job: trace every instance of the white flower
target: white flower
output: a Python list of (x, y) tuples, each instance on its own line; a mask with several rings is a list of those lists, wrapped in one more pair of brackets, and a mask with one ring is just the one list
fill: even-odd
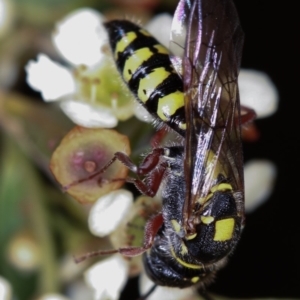
[(88, 103), (70, 100), (66, 100), (61, 102), (60, 106), (67, 116), (76, 124), (85, 124), (84, 127), (95, 128), (100, 127), (107, 128), (111, 128), (116, 126), (118, 121), (116, 117), (112, 114), (110, 109), (106, 107), (100, 107), (94, 106)]
[(239, 75), (238, 81), (241, 101), (241, 104), (247, 107), (253, 108), (256, 113), (258, 118), (266, 117), (272, 115), (277, 110), (279, 97), (278, 92), (275, 86), (272, 82), (268, 75), (262, 72), (257, 71), (253, 70), (248, 70), (242, 69)]
[[(93, 289), (89, 286), (86, 283), (83, 279), (76, 279), (78, 280), (73, 280), (68, 284), (67, 288), (66, 293), (71, 300), (92, 300), (94, 297), (94, 289)], [(73, 259), (73, 263), (74, 265), (74, 261)]]
[(125, 285), (127, 280), (128, 268), (128, 263), (118, 254), (116, 254), (95, 264), (91, 267), (85, 272), (85, 280), (88, 286), (94, 289), (94, 300), (115, 300), (119, 299), (120, 293)]
[[(101, 237), (108, 235), (118, 228), (118, 226), (127, 219), (127, 215), (131, 212), (133, 205), (133, 196), (131, 192), (123, 189), (119, 189), (99, 198), (91, 209), (88, 220), (90, 231), (95, 235)], [(129, 266), (128, 261), (124, 259), (121, 255), (116, 254), (95, 264), (85, 272), (85, 280), (88, 286), (94, 290), (94, 300), (117, 300), (127, 280), (129, 271)]]
[(41, 91), (43, 97), (45, 101), (54, 101), (59, 98), (75, 93), (75, 83), (72, 74), (69, 70), (54, 62), (45, 55), (43, 54), (39, 54), (36, 62), (31, 61), (27, 64), (26, 69), (28, 75), (27, 80), (29, 84), (33, 89)]
[(132, 193), (128, 191), (123, 189), (119, 189), (99, 198), (97, 202), (93, 206), (90, 212), (88, 221), (90, 230), (94, 235), (101, 237), (108, 235), (119, 226), (119, 225), (125, 217), (126, 214), (132, 209), (133, 203), (133, 197)]
[[(155, 300), (159, 299), (170, 300), (195, 300), (199, 299), (199, 295), (197, 294), (197, 290), (192, 287), (190, 288), (181, 289), (177, 288), (172, 288), (160, 286), (157, 286), (153, 292), (147, 297), (147, 300)], [(139, 278), (139, 283), (140, 291), (141, 295), (145, 295), (153, 286), (155, 284), (149, 279), (145, 273), (144, 271)]]
[(268, 198), (272, 192), (277, 173), (276, 166), (271, 162), (267, 160), (252, 160), (246, 164), (244, 168), (245, 182), (245, 205), (247, 213), (253, 212), (257, 207), (265, 202)]
[(46, 294), (38, 298), (38, 300), (70, 300), (70, 299), (62, 295), (58, 294)]
[(12, 291), (10, 283), (4, 278), (0, 276), (0, 299), (3, 300), (11, 300), (12, 298)]
[(57, 24), (55, 32), (52, 37), (54, 43), (58, 51), (71, 66), (65, 67), (51, 60), (50, 58), (43, 54), (38, 55), (37, 61), (30, 61), (26, 67), (28, 84), (35, 90), (40, 91), (45, 101), (55, 101), (60, 100), (60, 104), (61, 108), (70, 119), (77, 124), (86, 127), (93, 128), (102, 127), (111, 128), (116, 126), (119, 120), (125, 120), (133, 115), (134, 102), (128, 92), (123, 90), (123, 85), (115, 67), (113, 62), (102, 50), (103, 46), (108, 42), (106, 31), (102, 24), (104, 20), (103, 16), (96, 11), (91, 9), (80, 9), (65, 17), (62, 21)]
[(151, 34), (157, 38), (157, 40), (167, 48), (169, 48), (170, 36), (171, 28), (173, 19), (171, 15), (167, 14), (160, 14), (153, 18), (152, 19), (146, 26), (146, 28)]
[(104, 55), (100, 50), (107, 40), (106, 32), (102, 24), (104, 19), (96, 10), (86, 8), (75, 11), (68, 15), (61, 21), (56, 24), (56, 30), (53, 35), (53, 41), (57, 49), (65, 59), (73, 65), (84, 65), (92, 67), (100, 63)]

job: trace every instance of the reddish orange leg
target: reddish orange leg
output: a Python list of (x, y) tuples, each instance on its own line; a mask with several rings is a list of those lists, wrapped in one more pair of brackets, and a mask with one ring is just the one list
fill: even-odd
[(152, 138), (151, 141), (151, 145), (153, 149), (157, 148), (158, 146), (166, 136), (168, 132), (167, 128), (168, 127), (164, 126), (162, 128), (158, 130)]
[(240, 119), (241, 125), (244, 125), (255, 120), (256, 116), (256, 114), (254, 110), (250, 108), (243, 106), (241, 106), (241, 114)]
[(112, 250), (96, 251), (88, 253), (80, 257), (76, 258), (75, 257), (75, 262), (78, 263), (83, 261), (89, 258), (94, 257), (101, 255), (107, 255), (117, 253), (119, 253), (127, 257), (132, 257), (137, 256), (142, 254), (149, 249), (150, 249), (153, 243), (154, 239), (156, 235), (163, 223), (163, 218), (161, 213), (157, 215), (156, 215), (149, 220), (146, 224), (145, 229), (143, 246), (139, 247), (126, 247)]
[(132, 162), (128, 156), (123, 153), (119, 152), (115, 153), (115, 157), (131, 170), (131, 171), (135, 173), (139, 176), (143, 176), (148, 175), (147, 177), (149, 180), (149, 185), (146, 185), (142, 180), (134, 178), (126, 178), (126, 181), (132, 183), (139, 189), (142, 194), (152, 197), (156, 194), (158, 190), (166, 169), (167, 165), (166, 163), (160, 163), (160, 158), (164, 153), (164, 148), (156, 148), (149, 154), (145, 158), (141, 164), (137, 166)]
[(132, 183), (144, 194), (148, 196), (153, 197), (156, 193), (159, 188), (162, 179), (167, 166), (167, 163), (160, 163), (160, 158), (165, 152), (164, 148), (156, 148), (144, 158), (143, 162), (139, 166), (135, 165), (127, 155), (121, 152), (116, 152), (113, 157), (102, 169), (91, 175), (85, 178), (75, 181), (68, 185), (63, 187), (64, 191), (77, 184), (90, 180), (104, 173), (117, 159), (121, 162), (130, 170), (135, 173), (139, 176), (146, 176), (146, 174), (150, 184), (146, 185), (141, 179), (131, 178), (132, 177), (125, 178), (105, 179), (99, 178), (99, 184), (104, 183), (115, 181), (124, 181)]
[(259, 137), (259, 132), (256, 126), (253, 122), (256, 117), (256, 115), (255, 111), (247, 107), (241, 106), (241, 116), (242, 134), (242, 138), (247, 141), (252, 142), (256, 141)]

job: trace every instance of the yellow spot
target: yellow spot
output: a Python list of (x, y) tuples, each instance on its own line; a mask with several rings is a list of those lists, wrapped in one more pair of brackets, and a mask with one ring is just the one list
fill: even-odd
[(179, 126), (180, 129), (185, 130), (186, 130), (186, 123), (180, 123)]
[(169, 54), (168, 48), (167, 50), (163, 45), (159, 44), (155, 45), (154, 48), (156, 48), (158, 51), (158, 53), (165, 54)]
[(170, 72), (166, 71), (164, 67), (160, 67), (155, 69), (144, 78), (140, 80), (140, 82), (138, 90), (138, 96), (141, 101), (145, 103), (149, 98), (152, 92), (156, 90), (157, 86), (165, 80), (170, 74)]
[(214, 220), (215, 219), (211, 216), (201, 216), (201, 219), (202, 223), (206, 224), (207, 225), (213, 222)]
[(144, 62), (150, 58), (153, 54), (150, 50), (150, 49), (146, 47), (137, 50), (126, 60), (123, 71), (123, 76), (125, 81), (128, 82), (136, 71), (142, 64)]
[(185, 236), (186, 240), (190, 240), (194, 239), (197, 235), (197, 233), (195, 233), (191, 235), (187, 235), (186, 238)]
[(217, 191), (232, 191), (232, 186), (228, 183), (221, 183), (212, 187), (209, 194), (205, 197), (201, 197), (196, 201), (202, 205), (212, 198), (214, 193)]
[(221, 183), (211, 188), (211, 192), (214, 193), (216, 191), (221, 191), (232, 190), (232, 186), (228, 183)]
[(143, 29), (140, 29), (139, 32), (145, 36), (151, 36), (151, 34), (147, 31)]
[(118, 53), (121, 52), (121, 53), (124, 52), (125, 48), (129, 45), (135, 40), (137, 36), (135, 32), (128, 32), (125, 36), (121, 38), (121, 40), (116, 44), (115, 53), (115, 59), (117, 59)]
[(235, 224), (235, 220), (232, 218), (227, 218), (229, 219), (225, 219), (217, 221), (215, 225), (215, 230), (214, 241), (224, 241), (228, 240), (232, 238)]
[(220, 163), (219, 159), (212, 150), (210, 150), (207, 152), (206, 170), (207, 175), (206, 177), (211, 181), (217, 180), (217, 179), (220, 174), (224, 175), (224, 177), (227, 177), (222, 164)]
[(188, 252), (188, 250), (185, 244), (183, 243), (181, 243), (181, 249), (180, 253), (183, 255), (186, 255)]
[(206, 197), (202, 197), (197, 200), (197, 202), (198, 202), (202, 205), (208, 201), (208, 200), (212, 198), (213, 194), (214, 193), (209, 193)]
[(184, 106), (184, 97), (182, 92), (178, 91), (175, 92), (167, 95), (160, 99), (159, 98), (157, 113), (160, 118), (164, 121), (168, 121), (169, 117), (175, 114), (176, 110)]
[(172, 220), (171, 221), (172, 226), (176, 233), (180, 232), (181, 228), (181, 227), (177, 220), (174, 219)]
[(197, 283), (200, 279), (200, 277), (196, 276), (195, 278), (194, 276), (191, 280), (192, 283)]
[(171, 253), (173, 257), (177, 260), (177, 262), (186, 267), (192, 269), (202, 269), (202, 266), (198, 265), (196, 265), (185, 262), (176, 256), (176, 255), (173, 248), (171, 246)]

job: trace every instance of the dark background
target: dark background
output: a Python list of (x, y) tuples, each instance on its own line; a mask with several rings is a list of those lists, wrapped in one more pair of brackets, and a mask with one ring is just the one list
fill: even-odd
[(275, 162), (278, 172), (278, 176), (272, 194), (266, 203), (257, 209), (254, 213), (247, 215), (246, 226), (240, 242), (228, 265), (224, 270), (220, 271), (216, 281), (209, 289), (219, 294), (238, 297), (281, 297), (285, 299), (289, 297), (300, 298), (299, 284), (300, 280), (300, 250), (299, 239), (300, 235), (299, 214), (299, 166), (298, 105), (299, 93), (296, 81), (299, 77), (295, 70), (299, 68), (298, 58), (300, 46), (296, 45), (299, 35), (296, 30), (300, 25), (293, 16), (292, 8), (282, 1), (246, 1), (235, 1), (245, 35), (245, 41), (242, 62), (242, 68), (261, 70), (269, 75), (279, 91), (279, 110), (272, 116), (256, 122), (262, 136), (258, 142), (244, 144), (244, 153), (246, 161), (253, 158), (263, 158)]

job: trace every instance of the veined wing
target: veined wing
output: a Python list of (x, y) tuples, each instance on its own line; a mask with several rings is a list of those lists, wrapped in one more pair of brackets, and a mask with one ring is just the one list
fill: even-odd
[[(185, 116), (187, 126), (185, 140), (185, 160), (184, 164), (186, 184), (186, 195), (183, 213), (183, 221), (186, 228), (193, 231), (192, 221), (193, 217), (193, 210), (197, 201), (206, 197), (217, 180), (218, 175), (223, 175), (232, 185), (234, 192), (243, 192), (243, 173), (242, 168), (243, 162), (240, 135), (240, 107), (237, 81), (240, 63), (243, 35), (236, 10), (231, 0), (181, 0), (178, 5), (173, 21), (171, 41), (171, 49), (177, 55), (182, 55), (182, 75), (184, 84), (185, 100)], [(180, 68), (175, 66), (177, 71), (181, 72)]]

